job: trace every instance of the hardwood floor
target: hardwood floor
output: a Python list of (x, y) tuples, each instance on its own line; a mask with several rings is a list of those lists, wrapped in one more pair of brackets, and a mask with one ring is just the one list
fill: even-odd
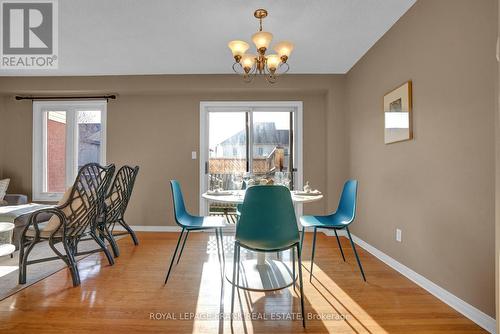
[[(236, 298), (236, 309), (246, 319), (234, 321), (219, 319), (219, 314), (230, 315), (231, 287), (226, 280), (222, 289), (214, 234), (194, 233), (190, 235), (180, 263), (174, 270), (167, 285), (163, 285), (168, 263), (178, 237), (176, 233), (139, 233), (140, 246), (134, 247), (129, 237), (119, 241), (121, 254), (113, 267), (100, 255), (92, 255), (78, 262), (83, 284), (73, 289), (69, 272), (65, 269), (0, 302), (0, 333), (42, 333), (46, 332), (97, 333), (144, 333), (148, 332), (181, 333), (287, 333), (295, 332), (380, 333), (485, 333), (482, 329), (366, 252), (358, 248), (368, 282), (363, 282), (347, 239), (342, 239), (347, 262), (343, 262), (334, 238), (318, 234), (316, 257), (313, 282), (309, 282), (310, 253), (311, 235), (306, 235), (303, 267), (305, 287), (305, 304), (308, 319), (307, 329), (303, 330), (300, 320), (293, 321), (286, 319), (300, 313), (300, 300), (292, 288), (270, 293), (240, 292), (241, 301)], [(226, 252), (230, 251), (230, 242), (226, 240)]]

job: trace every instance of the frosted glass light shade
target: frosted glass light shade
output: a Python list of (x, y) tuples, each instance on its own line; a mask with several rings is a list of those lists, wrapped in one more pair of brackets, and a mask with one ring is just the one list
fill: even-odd
[(232, 53), (233, 57), (238, 56), (242, 56), (249, 48), (249, 44), (243, 41), (239, 40), (234, 40), (230, 42), (229, 41), (228, 46)]
[(274, 70), (273, 71), (277, 69), (281, 61), (280, 57), (276, 54), (272, 54), (272, 55), (267, 56), (267, 66), (270, 70)]
[(256, 59), (255, 55), (249, 54), (245, 54), (242, 56), (241, 63), (244, 69), (245, 68), (251, 68), (253, 67), (256, 60)]
[(294, 44), (288, 41), (284, 41), (277, 43), (274, 48), (274, 49), (278, 54), (280, 57), (285, 56), (288, 58), (293, 50), (294, 48)]
[(272, 40), (273, 36), (272, 34), (268, 32), (261, 31), (252, 35), (252, 40), (253, 42), (256, 46), (257, 50), (264, 48), (268, 49), (269, 46)]

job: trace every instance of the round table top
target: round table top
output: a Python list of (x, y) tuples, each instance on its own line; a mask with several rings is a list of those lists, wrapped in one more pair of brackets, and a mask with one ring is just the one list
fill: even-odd
[(6, 222), (0, 222), (0, 233), (5, 232), (7, 232), (13, 230), (15, 227), (16, 226), (12, 223)]
[[(245, 190), (231, 190), (226, 196), (226, 192), (223, 194), (215, 194), (206, 192), (202, 194), (203, 198), (210, 201), (222, 203), (239, 204), (243, 204), (244, 198)], [(291, 191), (291, 195), (293, 203), (308, 203), (317, 201), (323, 198), (323, 194), (313, 194), (303, 195), (295, 193), (295, 191)]]
[(11, 254), (14, 252), (15, 252), (15, 246), (12, 244), (0, 244), (0, 256), (3, 256)]

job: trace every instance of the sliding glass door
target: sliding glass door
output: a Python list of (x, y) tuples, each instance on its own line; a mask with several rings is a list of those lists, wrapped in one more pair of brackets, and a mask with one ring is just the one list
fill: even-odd
[(205, 167), (205, 174), (208, 184), (208, 189), (237, 189), (237, 178), (242, 178), (244, 174), (248, 171), (248, 162), (247, 145), (248, 141), (247, 130), (247, 113), (238, 111), (234, 112), (230, 111), (228, 112), (210, 112), (208, 115), (208, 132), (209, 136), (208, 156), (208, 160)]
[[(243, 181), (260, 182), (274, 182), (277, 177), (292, 189), (300, 187), (302, 183), (302, 173), (299, 167), (301, 163), (301, 119), (302, 104), (298, 102), (207, 102), (201, 104), (201, 111), (200, 194), (208, 190), (233, 190), (242, 189)], [(201, 210), (203, 214), (229, 213), (234, 209), (230, 206), (212, 205), (210, 207), (201, 199)]]

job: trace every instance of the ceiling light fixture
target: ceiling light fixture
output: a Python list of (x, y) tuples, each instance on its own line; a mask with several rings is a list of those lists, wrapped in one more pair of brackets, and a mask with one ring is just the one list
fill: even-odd
[(246, 53), (249, 48), (249, 44), (240, 40), (234, 40), (228, 43), (228, 47), (230, 48), (235, 61), (232, 67), (235, 72), (243, 76), (243, 80), (248, 83), (252, 81), (256, 74), (261, 74), (265, 75), (266, 79), (269, 83), (275, 83), (279, 75), (285, 74), (289, 70), (288, 59), (294, 47), (293, 43), (286, 41), (279, 42), (273, 47), (277, 54), (265, 55), (274, 36), (269, 32), (262, 31), (262, 20), (269, 15), (266, 9), (257, 9), (254, 13), (255, 18), (259, 19), (259, 32), (252, 35), (252, 40), (256, 47), (257, 51), (257, 55)]

